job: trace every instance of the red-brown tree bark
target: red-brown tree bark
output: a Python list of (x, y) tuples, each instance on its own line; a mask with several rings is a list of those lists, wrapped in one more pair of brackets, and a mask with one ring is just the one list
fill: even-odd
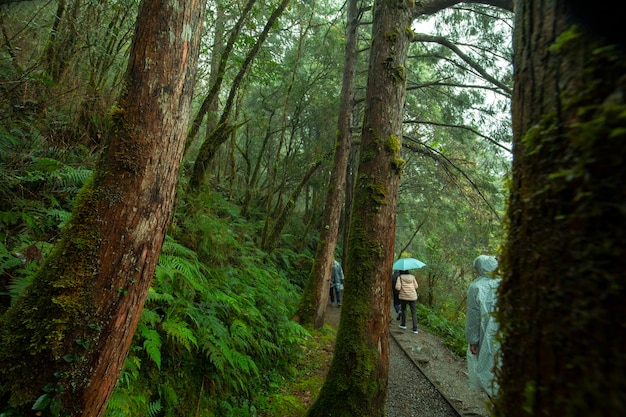
[(170, 219), (185, 141), (198, 54), (204, 3), (199, 0), (186, 0), (174, 3), (162, 0), (144, 0), (140, 6), (126, 77), (125, 91), (113, 113), (114, 130), (91, 181), (84, 187), (77, 201), (72, 219), (63, 233), (63, 237), (29, 288), (0, 320), (0, 408), (13, 407), (28, 416), (34, 403), (39, 410), (55, 413), (61, 409), (70, 416), (102, 416), (125, 359), (142, 310)]

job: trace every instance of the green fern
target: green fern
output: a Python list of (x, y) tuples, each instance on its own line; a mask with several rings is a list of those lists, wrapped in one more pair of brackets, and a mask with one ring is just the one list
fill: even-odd
[(155, 325), (161, 321), (161, 317), (157, 311), (152, 310), (144, 308), (141, 315), (140, 321), (140, 325), (142, 325), (153, 328)]
[(146, 328), (142, 328), (140, 331), (140, 336), (144, 338), (143, 346), (149, 358), (156, 364), (158, 369), (162, 368), (161, 367), (161, 348), (162, 344), (160, 334), (155, 330)]
[(189, 328), (187, 323), (176, 318), (171, 318), (162, 322), (162, 327), (169, 338), (186, 348), (189, 352), (192, 348), (192, 345), (197, 348), (198, 346), (197, 340), (192, 330)]
[(58, 227), (60, 228), (64, 227), (66, 223), (70, 220), (72, 214), (70, 211), (58, 209), (52, 209), (48, 211), (49, 215), (58, 221)]
[(155, 417), (159, 415), (162, 410), (161, 400), (156, 400), (158, 401), (150, 402), (148, 405), (148, 412), (147, 417)]
[(247, 269), (221, 265), (210, 268), (199, 260), (195, 252), (180, 244), (167, 235), (132, 348), (134, 353), (155, 363), (155, 367), (146, 367), (141, 379), (132, 384), (132, 391), (140, 382), (159, 388), (149, 402), (159, 402), (163, 410), (185, 410), (187, 396), (204, 386), (204, 380), (209, 378), (212, 394), (203, 396), (203, 400), (216, 415), (223, 415), (220, 401), (231, 403), (239, 415), (246, 415), (256, 395), (267, 388), (267, 383), (292, 370), (291, 364), (299, 351), (302, 340), (308, 333), (300, 326), (289, 319), (295, 291), (281, 273), (266, 266), (255, 266), (265, 258), (256, 256), (256, 250), (242, 252), (239, 261), (250, 263)]
[(38, 265), (34, 263), (25, 264), (24, 267), (18, 270), (8, 286), (8, 293), (10, 296), (13, 303), (25, 290), (32, 282), (38, 267)]
[(156, 291), (153, 287), (150, 287), (146, 300), (147, 303), (160, 303), (169, 304), (175, 300), (174, 296), (172, 294), (164, 293), (160, 293)]
[(138, 392), (122, 390), (115, 390), (111, 396), (107, 406), (106, 415), (108, 417), (125, 417), (137, 415), (142, 415), (137, 411), (146, 411), (148, 401), (145, 392)]
[(118, 384), (126, 387), (130, 387), (132, 383), (138, 379), (140, 371), (141, 365), (141, 360), (136, 356), (131, 354), (125, 359), (124, 364), (122, 371), (120, 375)]
[(6, 271), (14, 268), (21, 265), (21, 260), (17, 257), (12, 254), (0, 240), (0, 275)]
[(31, 283), (39, 266), (38, 263), (34, 262), (23, 264), (19, 256), (15, 253), (10, 253), (4, 245), (5, 244), (0, 243), (0, 274), (6, 274), (12, 277), (6, 287), (8, 291), (0, 293), (0, 295), (10, 296), (12, 302), (14, 302), (24, 291)]
[(17, 224), (21, 219), (21, 217), (19, 213), (14, 211), (0, 211), (0, 223), (4, 224), (5, 225), (10, 225)]
[(81, 167), (75, 167), (68, 165), (64, 165), (63, 168), (56, 172), (56, 176), (52, 177), (54, 187), (57, 192), (76, 194), (81, 187), (85, 184), (92, 174), (92, 170)]

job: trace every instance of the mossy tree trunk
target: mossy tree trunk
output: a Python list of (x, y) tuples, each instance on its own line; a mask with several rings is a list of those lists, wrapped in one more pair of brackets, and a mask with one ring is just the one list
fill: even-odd
[(316, 401), (308, 412), (308, 416), (328, 416), (331, 411), (333, 416), (348, 416), (377, 417), (385, 415), (389, 352), (389, 340), (390, 272), (392, 267), (395, 231), (395, 218), (398, 187), (403, 161), (400, 157), (400, 150), (405, 92), (405, 63), (412, 34), (410, 29), (413, 1), (375, 1), (373, 13), (372, 45), (369, 63), (366, 101), (359, 166), (350, 226), (348, 256), (345, 263), (347, 277), (340, 324), (336, 340), (334, 355), (326, 380)]
[(323, 226), (320, 231), (320, 240), (317, 246), (315, 260), (296, 315), (302, 325), (312, 325), (316, 328), (320, 328), (324, 325), (325, 312), (329, 297), (331, 273), (337, 241), (346, 181), (347, 167), (349, 158), (351, 138), (350, 122), (353, 109), (354, 89), (357, 54), (357, 33), (360, 21), (359, 17), (357, 0), (348, 0), (347, 21), (343, 76), (338, 121), (338, 136), (335, 147), (334, 163), (329, 185), (323, 217)]
[[(199, 149), (189, 181), (189, 189), (196, 192), (205, 179), (209, 165), (221, 145), (229, 138), (232, 130), (236, 127), (232, 125), (231, 115), (239, 88), (246, 74), (271, 31), (289, 4), (290, 0), (282, 0), (270, 16), (256, 42), (246, 56), (239, 69), (233, 81), (220, 118), (214, 131), (207, 134), (207, 137)], [(213, 86), (211, 94), (218, 94), (221, 83), (221, 77), (220, 83)], [(202, 118), (200, 113), (192, 125), (201, 123)], [(249, 4), (254, 2), (251, 0), (247, 3)], [(226, 54), (225, 50), (222, 55)]]
[(31, 415), (33, 404), (44, 413), (89, 417), (103, 415), (125, 359), (142, 310), (170, 219), (188, 122), (199, 44), (204, 3), (198, 0), (144, 0), (140, 6), (126, 77), (126, 89), (113, 113), (114, 130), (91, 180), (79, 194), (72, 218), (59, 242), (30, 287), (0, 319), (0, 411), (15, 408), (23, 415)]
[(498, 376), (501, 391), (496, 403), (497, 416), (614, 416), (626, 414), (626, 290), (626, 164), (626, 57), (623, 47), (612, 46), (582, 25), (569, 9), (572, 3), (566, 0), (546, 1), (516, 1), (513, 116), (514, 142), (513, 176), (509, 212), (509, 237), (503, 261), (504, 275), (500, 291), (499, 318), (505, 339), (502, 348), (502, 366)]

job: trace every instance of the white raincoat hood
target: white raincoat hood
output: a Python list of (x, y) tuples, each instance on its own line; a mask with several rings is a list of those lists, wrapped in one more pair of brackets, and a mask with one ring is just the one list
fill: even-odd
[(479, 276), (485, 276), (487, 272), (492, 272), (497, 269), (498, 263), (495, 257), (491, 256), (484, 255), (480, 255), (474, 260), (473, 265)]

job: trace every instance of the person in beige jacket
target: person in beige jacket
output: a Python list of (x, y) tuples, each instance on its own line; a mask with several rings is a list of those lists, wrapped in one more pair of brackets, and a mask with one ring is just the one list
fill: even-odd
[(399, 291), (399, 297), (401, 309), (401, 323), (399, 327), (402, 329), (406, 329), (406, 309), (407, 305), (410, 307), (412, 315), (413, 333), (418, 333), (417, 322), (416, 302), (418, 297), (417, 292), (418, 284), (414, 275), (410, 274), (409, 271), (403, 270), (405, 271), (401, 271), (400, 275), (396, 282), (395, 289)]

